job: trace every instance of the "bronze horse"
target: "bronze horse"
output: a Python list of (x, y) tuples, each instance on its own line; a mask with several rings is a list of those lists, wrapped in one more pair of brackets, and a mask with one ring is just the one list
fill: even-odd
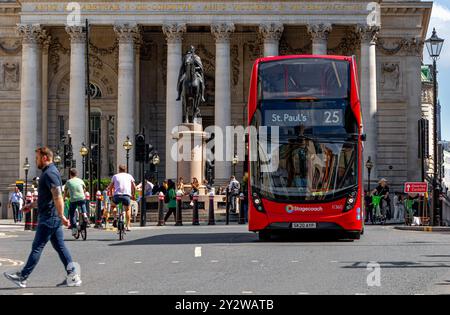
[(182, 89), (182, 98), (183, 110), (185, 117), (185, 122), (189, 124), (189, 107), (192, 107), (192, 112), (193, 122), (195, 123), (200, 116), (200, 111), (199, 107), (202, 100), (202, 83), (200, 78), (197, 73), (194, 59), (195, 58), (191, 55), (186, 58), (185, 67), (186, 71)]

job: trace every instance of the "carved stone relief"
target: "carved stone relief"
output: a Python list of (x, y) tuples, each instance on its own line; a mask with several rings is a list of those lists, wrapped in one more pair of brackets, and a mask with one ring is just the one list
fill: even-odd
[(2, 78), (3, 84), (2, 86), (3, 90), (18, 90), (20, 87), (20, 64), (17, 62), (7, 62), (2, 64)]
[(394, 91), (398, 91), (400, 87), (400, 64), (398, 63), (392, 63), (386, 62), (381, 64), (381, 88), (384, 90)]

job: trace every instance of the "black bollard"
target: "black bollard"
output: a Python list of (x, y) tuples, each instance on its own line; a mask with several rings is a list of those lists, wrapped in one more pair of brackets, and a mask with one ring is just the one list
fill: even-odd
[(239, 224), (242, 224), (240, 225), (246, 224), (245, 219), (245, 215), (244, 208), (245, 198), (244, 194), (241, 194), (239, 198)]
[(159, 219), (158, 217), (158, 222), (157, 226), (163, 226), (165, 225), (164, 216), (164, 204), (165, 196), (163, 192), (160, 192), (159, 197), (158, 195), (159, 204), (158, 209), (158, 213)]
[(199, 197), (198, 195), (194, 195), (193, 198), (193, 205), (194, 203), (193, 210), (193, 224), (194, 226), (198, 226), (200, 225), (199, 220), (199, 205), (198, 203)]
[[(102, 210), (102, 196), (101, 192), (98, 192), (96, 198), (97, 199), (96, 204), (96, 212), (95, 227), (97, 228), (101, 228), (102, 226), (102, 219), (103, 215)], [(90, 215), (88, 212), (88, 217), (89, 219)], [(89, 223), (88, 221), (87, 223)]]
[(176, 215), (176, 222), (175, 226), (183, 226), (182, 215), (182, 194), (180, 193), (178, 193), (176, 198), (177, 202)]
[(209, 220), (208, 225), (215, 225), (215, 217), (214, 200), (215, 202), (214, 192), (211, 192), (209, 196)]
[[(26, 208), (25, 213), (25, 225), (24, 230), (27, 231), (31, 231), (32, 229), (32, 219), (31, 208)], [(26, 204), (31, 204), (33, 199), (31, 192), (28, 192), (26, 196)]]
[(226, 225), (229, 225), (230, 221), (230, 192), (228, 187), (226, 190)]

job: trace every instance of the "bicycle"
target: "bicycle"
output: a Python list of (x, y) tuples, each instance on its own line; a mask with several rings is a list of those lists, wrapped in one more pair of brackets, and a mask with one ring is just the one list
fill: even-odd
[(125, 213), (122, 202), (117, 205), (118, 216), (119, 216), (117, 223), (117, 227), (120, 241), (124, 240), (126, 233), (126, 223), (127, 225), (125, 214)]
[(383, 199), (383, 196), (378, 196), (374, 195), (373, 197), (372, 195), (372, 203), (374, 211), (374, 221), (375, 223), (379, 223), (383, 225), (386, 223), (386, 213), (385, 208), (382, 203)]
[(87, 224), (86, 219), (83, 214), (83, 213), (79, 211), (79, 207), (78, 206), (75, 212), (75, 216), (77, 232), (74, 236), (74, 237), (77, 241), (80, 237), (81, 236), (84, 242), (85, 241), (87, 240)]

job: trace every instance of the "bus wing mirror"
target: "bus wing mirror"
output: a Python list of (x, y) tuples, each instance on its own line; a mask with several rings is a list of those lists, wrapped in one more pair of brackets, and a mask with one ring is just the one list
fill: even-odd
[(366, 134), (362, 134), (361, 137), (361, 141), (365, 142), (366, 140), (367, 142), (367, 135)]

